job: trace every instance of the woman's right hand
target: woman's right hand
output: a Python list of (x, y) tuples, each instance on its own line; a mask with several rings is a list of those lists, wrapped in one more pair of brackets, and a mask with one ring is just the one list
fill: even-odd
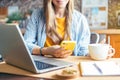
[(53, 45), (55, 46), (46, 47), (46, 50), (44, 47), (43, 51), (45, 55), (50, 55), (57, 58), (64, 58), (69, 56), (73, 53), (72, 52), (71, 50), (67, 50), (62, 47), (59, 45)]

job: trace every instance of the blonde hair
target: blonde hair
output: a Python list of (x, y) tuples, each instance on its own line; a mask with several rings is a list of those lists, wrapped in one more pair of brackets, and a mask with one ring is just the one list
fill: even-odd
[(66, 14), (65, 13), (66, 18), (65, 23), (66, 23), (64, 39), (62, 39), (62, 38), (56, 31), (56, 20), (54, 19), (56, 19), (55, 15), (54, 6), (52, 2), (52, 0), (44, 0), (44, 10), (46, 21), (46, 30), (47, 36), (48, 36), (52, 39), (55, 44), (59, 44), (62, 40), (65, 40), (69, 38), (70, 36), (70, 28), (72, 19), (72, 15), (74, 7), (74, 0), (69, 0), (69, 1), (66, 7), (66, 12), (65, 10)]

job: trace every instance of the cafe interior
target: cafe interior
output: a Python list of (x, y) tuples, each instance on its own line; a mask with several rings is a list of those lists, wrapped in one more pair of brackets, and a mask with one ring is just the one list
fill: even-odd
[[(97, 44), (102, 43), (103, 40), (105, 40), (105, 44), (108, 44), (112, 46), (115, 50), (115, 54), (109, 59), (107, 61), (117, 61), (119, 65), (119, 72), (120, 70), (120, 28), (120, 0), (74, 0), (74, 5), (76, 10), (77, 10), (81, 13), (87, 18), (89, 26), (91, 33), (91, 39), (90, 44), (94, 43)], [(101, 77), (100, 75), (98, 76), (99, 75), (96, 76), (97, 73), (91, 77), (84, 77), (84, 73), (83, 75), (81, 74), (82, 72), (80, 65), (81, 65), (80, 62), (84, 61), (105, 61), (107, 60), (94, 60), (90, 58), (88, 57), (90, 56), (85, 57), (79, 56), (71, 56), (67, 58), (63, 59), (60, 60), (63, 60), (70, 61), (76, 64), (76, 66), (71, 68), (71, 66), (70, 69), (72, 69), (74, 71), (73, 69), (77, 69), (75, 71), (79, 72), (73, 76), (73, 75), (66, 75), (59, 73), (59, 72), (67, 70), (66, 68), (48, 72), (47, 73), (39, 74), (35, 74), (28, 71), (17, 68), (12, 66), (5, 63), (3, 57), (2, 59), (1, 51), (0, 53), (0, 76), (0, 80), (23, 80), (21, 79), (28, 80), (51, 80), (65, 80), (70, 78), (70, 80), (112, 80), (120, 80), (120, 71), (118, 74), (114, 75), (114, 77), (110, 75), (109, 77), (107, 74), (107, 78), (105, 75)], [(42, 8), (43, 6), (43, 0), (0, 0), (0, 24), (16, 24), (18, 25), (20, 29), (22, 34), (24, 35), (28, 21), (33, 11), (38, 8)], [(112, 66), (110, 62), (110, 66), (107, 65), (107, 68), (108, 67)], [(99, 68), (100, 67), (96, 66), (95, 67), (99, 70)], [(90, 72), (89, 69), (90, 65), (87, 70)], [(103, 63), (106, 64), (108, 63)], [(57, 73), (57, 77), (56, 75)]]

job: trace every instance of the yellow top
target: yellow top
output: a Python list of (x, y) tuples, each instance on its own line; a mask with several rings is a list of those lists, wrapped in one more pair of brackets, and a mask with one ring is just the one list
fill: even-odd
[[(62, 37), (63, 39), (64, 37), (65, 31), (64, 33), (65, 25), (65, 17), (61, 18), (56, 18), (57, 24), (57, 31)], [(44, 46), (47, 47), (54, 45), (54, 43), (47, 35), (46, 41)]]

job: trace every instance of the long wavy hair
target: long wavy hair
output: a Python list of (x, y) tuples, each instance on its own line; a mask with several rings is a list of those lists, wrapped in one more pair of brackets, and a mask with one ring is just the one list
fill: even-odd
[(46, 33), (48, 37), (52, 39), (52, 41), (56, 44), (61, 44), (59, 43), (63, 40), (67, 40), (66, 39), (70, 38), (70, 28), (72, 19), (72, 15), (74, 7), (74, 0), (69, 0), (68, 4), (66, 5), (65, 16), (66, 17), (65, 22), (65, 27), (66, 25), (65, 30), (65, 34), (63, 39), (60, 34), (57, 33), (56, 28), (57, 27), (56, 24), (57, 24), (56, 21), (55, 12), (55, 8), (52, 2), (52, 0), (44, 0), (44, 10), (46, 21)]

